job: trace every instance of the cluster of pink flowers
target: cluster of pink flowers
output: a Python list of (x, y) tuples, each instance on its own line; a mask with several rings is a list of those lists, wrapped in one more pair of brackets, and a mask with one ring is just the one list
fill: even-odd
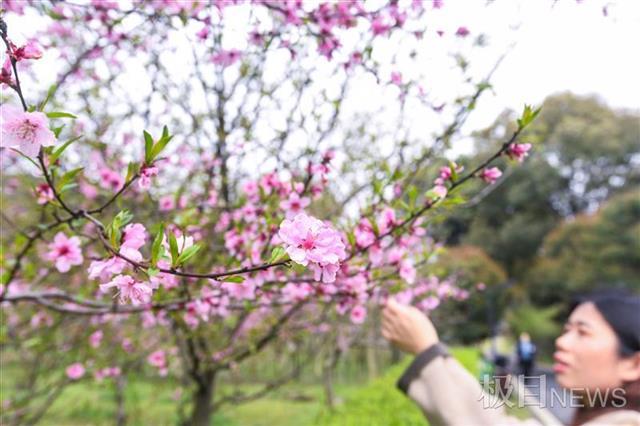
[(81, 243), (79, 237), (75, 236), (70, 238), (66, 236), (63, 232), (60, 232), (55, 235), (53, 242), (48, 245), (49, 251), (45, 255), (45, 259), (54, 262), (58, 271), (64, 273), (70, 270), (71, 266), (83, 264), (83, 258), (81, 248)]
[(159, 370), (160, 376), (166, 376), (168, 372), (168, 367), (166, 355), (163, 350), (156, 350), (150, 354), (147, 358), (148, 363)]
[(100, 289), (104, 292), (107, 292), (109, 288), (116, 287), (120, 302), (124, 303), (129, 299), (133, 305), (148, 303), (150, 300), (153, 289), (148, 283), (139, 282), (132, 277), (127, 275), (118, 275), (108, 283), (100, 285)]
[(41, 112), (24, 112), (15, 106), (9, 105), (1, 105), (0, 110), (1, 128), (0, 147), (9, 148), (16, 148), (28, 157), (35, 157), (39, 152), (42, 146), (51, 146), (55, 144), (56, 138), (53, 132), (49, 129), (47, 116)]
[(104, 167), (99, 171), (100, 179), (100, 184), (103, 188), (114, 191), (121, 189), (124, 184), (124, 178), (117, 172), (106, 167)]
[(306, 266), (310, 266), (314, 271), (316, 280), (328, 283), (335, 282), (336, 274), (340, 267), (340, 261), (346, 257), (345, 246), (339, 233), (323, 222), (304, 213), (299, 213), (292, 220), (286, 219), (281, 223), (278, 234), (280, 238), (286, 247), (286, 251), (294, 262)]
[(105, 379), (106, 378), (112, 377), (116, 377), (120, 376), (122, 370), (118, 367), (106, 367), (95, 371), (94, 375), (95, 379), (99, 382)]
[(240, 59), (242, 55), (240, 51), (236, 49), (232, 49), (230, 50), (223, 50), (213, 55), (211, 59), (214, 64), (219, 65), (223, 67), (227, 67), (232, 65)]
[(141, 190), (148, 190), (151, 185), (151, 178), (158, 174), (159, 170), (156, 166), (146, 166), (141, 169), (139, 178), (138, 185)]
[(430, 190), (439, 198), (444, 198), (448, 193), (447, 182), (453, 180), (453, 171), (455, 170), (456, 173), (461, 173), (464, 169), (464, 167), (452, 162), (450, 166), (444, 166), (440, 168), (438, 178), (436, 178), (434, 182), (435, 186)]
[[(90, 279), (98, 278), (103, 282), (108, 280), (114, 275), (119, 274), (109, 282), (100, 285), (100, 289), (104, 292), (113, 287), (117, 288), (117, 294), (122, 304), (128, 300), (135, 305), (149, 302), (153, 289), (157, 288), (158, 284), (153, 282), (149, 283), (139, 282), (130, 276), (121, 274), (130, 264), (125, 260), (116, 256), (103, 260), (96, 260), (91, 262), (88, 270)], [(148, 235), (144, 226), (139, 223), (133, 223), (125, 226), (119, 251), (121, 255), (132, 261), (137, 262), (142, 261), (142, 255), (139, 250), (145, 244)]]
[[(18, 62), (25, 59), (40, 59), (42, 56), (42, 50), (38, 44), (34, 41), (30, 39), (25, 45), (18, 48), (13, 43), (9, 42), (9, 53), (2, 67), (0, 74), (0, 83), (8, 85), (12, 87), (16, 84), (13, 78), (11, 58)], [(6, 2), (2, 2), (4, 7)]]

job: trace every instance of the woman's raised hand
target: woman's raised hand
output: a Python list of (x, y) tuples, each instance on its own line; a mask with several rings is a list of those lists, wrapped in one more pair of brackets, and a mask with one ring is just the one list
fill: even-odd
[(432, 323), (427, 316), (415, 307), (400, 304), (392, 298), (389, 298), (383, 311), (382, 332), (383, 337), (391, 342), (400, 349), (413, 354), (418, 354), (439, 341), (437, 333)]

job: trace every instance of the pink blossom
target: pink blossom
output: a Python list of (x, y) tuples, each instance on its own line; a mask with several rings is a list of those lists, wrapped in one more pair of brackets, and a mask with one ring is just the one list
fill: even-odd
[(0, 71), (0, 83), (6, 84), (7, 85), (12, 86), (14, 85), (11, 62), (9, 58), (7, 58), (4, 63)]
[(382, 35), (388, 33), (391, 28), (391, 25), (389, 25), (384, 17), (379, 16), (371, 22), (371, 28), (374, 35)]
[(37, 203), (42, 205), (46, 204), (54, 199), (54, 194), (52, 188), (46, 183), (41, 183), (36, 186), (35, 190), (37, 197)]
[(328, 36), (322, 38), (318, 46), (318, 51), (321, 55), (326, 57), (327, 59), (331, 59), (335, 50), (341, 46), (340, 41), (336, 38), (332, 36)]
[(354, 233), (357, 245), (362, 248), (367, 247), (374, 243), (376, 238), (371, 224), (367, 218), (363, 218), (359, 223), (354, 230)]
[(13, 147), (17, 148), (24, 154), (30, 157), (35, 157), (38, 153), (41, 146), (51, 146), (55, 144), (56, 138), (54, 134), (48, 127), (48, 120), (45, 114), (41, 112), (23, 112), (18, 108), (12, 105), (5, 104), (0, 107), (0, 116), (2, 131), (0, 139), (0, 147), (8, 148)]
[(151, 178), (157, 175), (159, 171), (157, 167), (153, 166), (146, 166), (141, 169), (139, 178), (138, 183), (139, 188), (143, 190), (148, 190), (151, 185)]
[(106, 260), (96, 260), (92, 261), (88, 269), (90, 279), (98, 278), (103, 282), (107, 280), (112, 276), (121, 273), (127, 265), (126, 261), (118, 257), (113, 257)]
[(371, 245), (368, 251), (369, 253), (369, 259), (372, 265), (372, 266), (377, 267), (382, 265), (384, 258), (384, 253), (379, 244), (377, 243), (372, 245)]
[(396, 223), (395, 211), (391, 207), (386, 207), (381, 213), (377, 219), (377, 223), (380, 234), (386, 234)]
[(91, 347), (96, 348), (100, 346), (103, 337), (103, 333), (101, 330), (97, 330), (89, 336), (89, 342)]
[(2, 3), (2, 8), (6, 11), (10, 11), (21, 15), (22, 14), (24, 13), (24, 6), (27, 4), (22, 0), (3, 0)]
[(162, 350), (159, 350), (152, 352), (147, 358), (148, 363), (153, 366), (159, 369), (163, 369), (166, 368), (167, 364), (166, 356), (164, 351)]
[(80, 239), (76, 236), (69, 238), (62, 232), (58, 232), (55, 236), (53, 242), (48, 245), (50, 251), (45, 254), (45, 258), (50, 261), (55, 262), (55, 265), (58, 271), (64, 273), (69, 271), (72, 265), (79, 265), (83, 263), (83, 258), (80, 245), (81, 245)]
[(103, 188), (108, 189), (115, 191), (121, 189), (124, 184), (124, 178), (118, 173), (104, 166), (99, 172), (100, 178), (100, 183)]
[(308, 216), (304, 213), (300, 213), (292, 220), (286, 219), (281, 223), (278, 235), (286, 246), (286, 250), (292, 260), (297, 263), (306, 266), (312, 262), (317, 277), (319, 268), (324, 282), (334, 282), (335, 274), (339, 268), (339, 262), (346, 256), (344, 244), (338, 232), (328, 226), (318, 219)]
[(467, 27), (463, 26), (462, 26), (458, 28), (455, 34), (459, 37), (464, 37), (468, 36), (470, 32)]
[[(53, 325), (53, 319), (47, 312), (43, 311), (38, 311), (31, 319), (30, 324), (32, 328), (38, 328), (44, 325), (49, 327)], [(0, 295), (2, 292), (0, 289)]]
[(502, 173), (499, 168), (495, 167), (491, 167), (493, 168), (485, 168), (482, 172), (480, 176), (486, 183), (491, 184), (495, 183), (495, 182), (502, 174)]
[(143, 224), (137, 223), (132, 224), (128, 224), (124, 229), (123, 240), (121, 247), (130, 248), (136, 250), (145, 245), (147, 236), (147, 232)]
[(414, 284), (416, 279), (416, 271), (412, 261), (408, 260), (403, 260), (400, 264), (399, 274), (401, 278), (402, 278), (410, 284)]
[(435, 185), (431, 190), (438, 198), (443, 198), (447, 196), (448, 190), (446, 186), (442, 185)]
[(365, 321), (367, 313), (365, 307), (361, 305), (357, 305), (351, 309), (350, 316), (352, 323), (357, 324), (361, 324)]
[(308, 197), (300, 197), (297, 192), (292, 192), (287, 200), (281, 201), (280, 206), (284, 211), (285, 209), (287, 219), (291, 219), (299, 213), (303, 212), (306, 207), (311, 203)]
[(234, 49), (229, 50), (223, 50), (213, 55), (211, 59), (214, 64), (224, 66), (222, 67), (227, 67), (232, 65), (236, 62), (241, 58), (241, 51)]
[(444, 166), (440, 168), (440, 172), (439, 177), (445, 181), (451, 178), (452, 174), (451, 168), (447, 166)]
[(440, 304), (440, 300), (435, 296), (429, 296), (422, 300), (418, 303), (418, 307), (424, 310), (430, 311), (436, 308)]
[(433, 0), (433, 8), (435, 9), (439, 9), (443, 7), (443, 0)]
[(67, 377), (72, 380), (77, 380), (84, 376), (85, 372), (85, 370), (84, 366), (80, 363), (74, 363), (67, 367), (66, 372)]
[[(176, 275), (161, 272), (150, 278), (150, 281), (153, 287), (158, 288), (160, 285), (164, 288), (168, 290), (174, 288), (178, 286), (178, 279)], [(171, 267), (170, 263), (164, 260), (158, 260), (158, 267), (160, 268), (167, 269)]]
[(101, 284), (100, 289), (105, 292), (112, 287), (116, 287), (118, 291), (117, 294), (121, 303), (125, 303), (128, 298), (134, 306), (143, 303), (147, 303), (150, 299), (152, 292), (152, 288), (147, 283), (139, 282), (130, 276), (126, 275), (117, 275), (113, 280), (106, 284)]
[(482, 282), (480, 282), (475, 285), (477, 286), (475, 286), (478, 291), (484, 291), (486, 288), (486, 284)]
[(175, 202), (174, 197), (170, 195), (165, 195), (167, 196), (162, 196), (159, 201), (159, 207), (160, 211), (166, 211), (173, 210), (175, 207)]
[(117, 9), (118, 5), (117, 1), (111, 0), (91, 0), (92, 6), (93, 6), (99, 9)]
[(518, 162), (522, 162), (529, 152), (532, 146), (530, 143), (519, 144), (515, 143), (510, 145), (507, 151), (507, 155), (511, 158), (517, 160)]
[(392, 83), (396, 85), (401, 86), (402, 84), (402, 74), (399, 72), (395, 71), (391, 73), (391, 77), (390, 78)]
[(88, 183), (83, 180), (81, 180), (79, 185), (80, 191), (85, 198), (90, 199), (95, 199), (98, 194), (96, 187)]
[(206, 201), (206, 204), (211, 207), (215, 207), (217, 205), (218, 201), (218, 194), (216, 190), (215, 189), (211, 189), (208, 194), (208, 197)]
[(30, 40), (23, 46), (16, 49), (14, 45), (12, 51), (12, 56), (18, 61), (25, 59), (40, 59), (43, 53), (40, 47), (34, 40)]
[(196, 35), (200, 40), (206, 40), (209, 34), (210, 30), (208, 25), (205, 25), (202, 29), (197, 32)]

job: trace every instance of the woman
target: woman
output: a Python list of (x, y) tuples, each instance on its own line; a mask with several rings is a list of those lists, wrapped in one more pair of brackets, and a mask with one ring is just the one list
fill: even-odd
[[(608, 290), (582, 298), (573, 305), (562, 335), (557, 338), (554, 369), (558, 384), (572, 393), (573, 397), (566, 402), (579, 407), (571, 424), (592, 426), (599, 425), (640, 426), (640, 296)], [(543, 410), (532, 408), (536, 418), (524, 421), (505, 415), (503, 404), (487, 404), (481, 387), (477, 380), (456, 361), (439, 342), (437, 332), (429, 319), (416, 308), (402, 305), (390, 298), (383, 311), (382, 335), (404, 351), (417, 355), (398, 382), (398, 387), (420, 406), (431, 425), (521, 425), (560, 424)]]

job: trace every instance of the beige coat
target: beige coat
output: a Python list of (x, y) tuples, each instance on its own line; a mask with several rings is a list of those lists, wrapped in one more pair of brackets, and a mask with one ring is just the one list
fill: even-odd
[[(411, 366), (403, 378), (408, 381), (407, 394), (423, 411), (431, 426), (480, 426), (484, 425), (497, 426), (501, 425), (534, 426), (549, 425), (558, 426), (562, 424), (545, 409), (527, 405), (534, 418), (523, 420), (507, 415), (504, 410), (504, 405), (487, 403), (483, 398), (490, 398), (483, 390), (478, 381), (453, 357), (436, 356), (420, 369), (420, 363), (410, 374)], [(585, 424), (585, 426), (640, 426), (640, 412), (629, 410), (622, 410), (604, 414)]]

